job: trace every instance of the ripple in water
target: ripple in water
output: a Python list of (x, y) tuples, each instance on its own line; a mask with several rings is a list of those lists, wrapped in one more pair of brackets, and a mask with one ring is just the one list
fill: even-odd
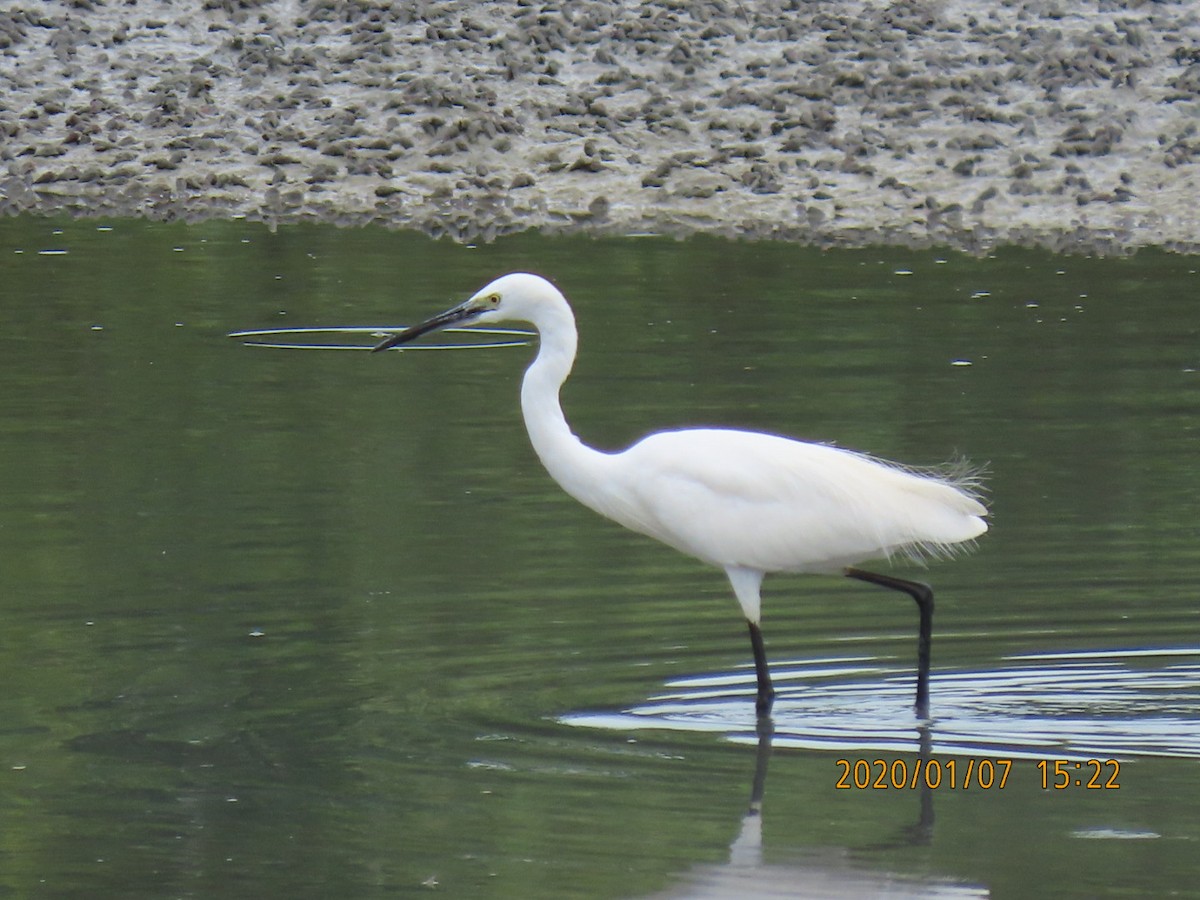
[[(944, 755), (1000, 755), (1017, 758), (1127, 758), (1145, 756), (1200, 758), (1200, 647), (1069, 652), (1008, 657), (1000, 668), (972, 671), (936, 670), (931, 677), (933, 753)], [(778, 693), (773, 712), (775, 746), (846, 751), (911, 752), (917, 724), (912, 711), (913, 672), (868, 656), (780, 662), (771, 667)], [(563, 716), (566, 724), (619, 730), (664, 729), (725, 733), (732, 741), (755, 742), (754, 673), (748, 669), (668, 682), (668, 691), (634, 708), (619, 713), (587, 712)]]

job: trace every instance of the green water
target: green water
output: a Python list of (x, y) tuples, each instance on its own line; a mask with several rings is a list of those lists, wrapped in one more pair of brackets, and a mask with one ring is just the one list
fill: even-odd
[[(1104, 261), (1006, 249), (987, 259), (896, 249), (829, 253), (783, 245), (514, 237), (478, 249), (377, 230), (5, 219), (0, 230), (0, 894), (64, 897), (583, 897), (804, 895), (827, 883), (861, 897), (894, 880), (919, 896), (1194, 896), (1200, 786), (1200, 606), (1197, 602), (1200, 404), (1200, 260), (1154, 253)], [(250, 349), (224, 336), (235, 328), (411, 323), (514, 268), (551, 275), (576, 305), (582, 351), (563, 403), (579, 435), (614, 449), (657, 427), (710, 423), (775, 430), (925, 465), (960, 453), (988, 465), (993, 527), (975, 553), (920, 573), (936, 586), (932, 743), (942, 759), (1014, 758), (1005, 790), (837, 790), (838, 759), (916, 759), (910, 691), (916, 621), (910, 603), (848, 580), (786, 577), (766, 582), (767, 647), (783, 683), (758, 849), (744, 817), (755, 771), (748, 640), (723, 576), (578, 508), (542, 472), (520, 425), (516, 389), (532, 348), (376, 355)], [(1072, 754), (1121, 758), (1120, 789), (1042, 791), (1036, 761)]]

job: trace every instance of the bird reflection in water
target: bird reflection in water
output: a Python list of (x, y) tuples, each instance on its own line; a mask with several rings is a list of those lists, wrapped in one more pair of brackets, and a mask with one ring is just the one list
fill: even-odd
[[(866, 853), (898, 847), (927, 845), (932, 841), (934, 829), (933, 791), (926, 784), (914, 792), (919, 799), (916, 820), (900, 829), (893, 841), (853, 851), (848, 848), (815, 848), (768, 863), (763, 859), (763, 824), (768, 763), (771, 755), (773, 732), (769, 721), (760, 720), (750, 801), (737, 835), (730, 846), (729, 860), (726, 864), (697, 866), (681, 876), (674, 887), (652, 896), (647, 900), (756, 900), (760, 898), (854, 898), (889, 898), (893, 900), (961, 900), (991, 896), (985, 887), (951, 881), (906, 875), (872, 868), (865, 859)], [(929, 727), (923, 725), (918, 728), (918, 760), (928, 760), (933, 746)]]

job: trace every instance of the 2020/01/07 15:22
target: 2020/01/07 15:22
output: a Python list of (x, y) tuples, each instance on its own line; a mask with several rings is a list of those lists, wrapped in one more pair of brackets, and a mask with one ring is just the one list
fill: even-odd
[[(840, 759), (835, 762), (841, 773), (834, 787), (838, 789), (912, 790), (917, 788), (961, 790), (975, 789), (1002, 790), (1007, 786), (1014, 760), (1003, 758), (996, 759), (954, 758), (944, 760), (921, 758), (910, 761), (903, 759)], [(1119, 760), (1038, 760), (1036, 767), (1040, 774), (1040, 784), (1043, 790), (1079, 787), (1090, 789), (1119, 789)]]

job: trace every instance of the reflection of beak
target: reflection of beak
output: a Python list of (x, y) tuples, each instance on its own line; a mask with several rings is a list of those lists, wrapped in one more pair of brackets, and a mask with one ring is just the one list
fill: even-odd
[(387, 350), (399, 344), (408, 342), (428, 332), (457, 323), (469, 320), (480, 314), (482, 310), (478, 308), (472, 308), (467, 301), (433, 317), (420, 324), (410, 327), (387, 338), (372, 348), (372, 352)]

